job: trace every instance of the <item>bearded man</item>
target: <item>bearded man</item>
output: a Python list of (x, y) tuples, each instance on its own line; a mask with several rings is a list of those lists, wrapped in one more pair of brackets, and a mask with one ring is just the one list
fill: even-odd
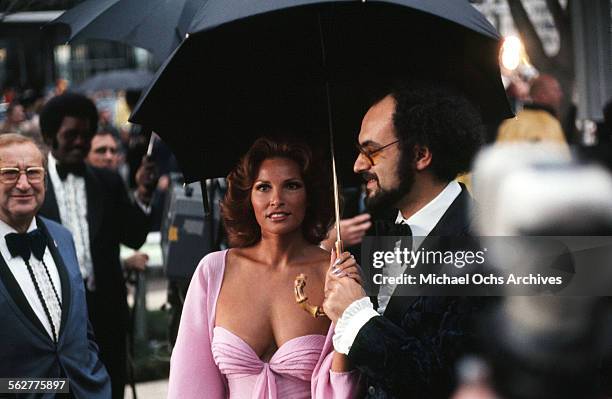
[[(479, 113), (462, 94), (440, 86), (420, 84), (400, 86), (386, 93), (373, 103), (363, 118), (358, 139), (359, 152), (353, 170), (364, 178), (366, 186), (366, 206), (374, 218), (369, 235), (407, 236), (413, 249), (437, 247), (435, 237), (469, 237), (471, 220), (469, 210), (472, 200), (466, 188), (453, 179), (467, 170), (480, 145), (484, 130)], [(334, 340), (334, 350), (348, 355), (351, 362), (367, 378), (367, 398), (448, 398), (453, 390), (456, 360), (472, 349), (476, 336), (469, 326), (473, 316), (480, 308), (480, 302), (467, 297), (413, 296), (405, 291), (405, 286), (380, 284), (370, 299), (360, 285), (350, 278), (329, 277), (326, 286), (326, 296), (323, 309), (336, 325)], [(405, 265), (385, 266), (385, 272), (397, 277), (411, 270)], [(341, 264), (350, 254), (345, 252), (337, 262)]]

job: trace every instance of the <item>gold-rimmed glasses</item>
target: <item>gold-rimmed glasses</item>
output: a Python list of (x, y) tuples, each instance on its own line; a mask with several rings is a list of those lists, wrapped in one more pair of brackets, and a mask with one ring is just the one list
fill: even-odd
[(43, 181), (45, 174), (45, 167), (29, 167), (24, 170), (20, 169), (16, 167), (4, 167), (0, 169), (0, 181), (5, 184), (15, 184), (18, 180), (21, 174), (25, 174), (27, 179), (29, 183), (39, 183)]
[(385, 149), (390, 146), (399, 142), (399, 140), (396, 140), (383, 146), (372, 150), (368, 148), (357, 143), (356, 147), (360, 154), (364, 155), (369, 162), (371, 166), (375, 166), (375, 160), (380, 153)]

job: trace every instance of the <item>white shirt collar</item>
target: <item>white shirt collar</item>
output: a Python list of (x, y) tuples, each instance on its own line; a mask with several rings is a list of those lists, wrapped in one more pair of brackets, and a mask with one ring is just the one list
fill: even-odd
[(406, 223), (410, 226), (413, 236), (422, 237), (428, 236), (450, 206), (459, 195), (462, 189), (460, 185), (457, 181), (453, 180), (431, 201), (407, 219), (403, 217), (401, 211), (399, 211), (395, 222), (397, 224)]
[[(18, 233), (16, 229), (10, 226), (9, 224), (2, 220), (0, 220), (0, 239), (4, 239), (5, 235), (9, 234), (10, 233)], [(29, 232), (37, 228), (36, 219), (34, 216), (27, 230), (27, 232)]]

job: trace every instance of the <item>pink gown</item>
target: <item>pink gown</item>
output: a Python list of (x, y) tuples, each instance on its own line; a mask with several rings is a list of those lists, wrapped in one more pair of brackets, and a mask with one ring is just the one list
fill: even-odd
[(221, 327), (215, 327), (215, 309), (224, 274), (226, 251), (212, 253), (203, 258), (193, 276), (185, 301), (175, 348), (172, 352), (168, 397), (184, 399), (193, 398), (220, 399), (299, 399), (303, 398), (326, 399), (340, 399), (357, 397), (359, 376), (357, 371), (345, 372), (331, 372), (333, 325), (326, 335), (310, 335), (293, 338), (282, 345), (267, 363), (260, 360), (252, 348), (232, 332)]

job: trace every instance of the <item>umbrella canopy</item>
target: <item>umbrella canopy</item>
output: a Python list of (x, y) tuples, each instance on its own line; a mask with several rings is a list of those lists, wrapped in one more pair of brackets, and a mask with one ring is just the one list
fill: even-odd
[(175, 153), (187, 181), (226, 175), (254, 140), (261, 135), (284, 134), (304, 137), (316, 148), (328, 148), (329, 132), (333, 127), (340, 172), (349, 172), (355, 156), (353, 149), (361, 119), (374, 93), (381, 87), (398, 78), (428, 79), (450, 83), (465, 92), (481, 111), (486, 120), (495, 121), (512, 115), (501, 81), (498, 63), (499, 36), (485, 18), (466, 1), (428, 0), (361, 1), (275, 0), (271, 1), (210, 0), (196, 13), (189, 29), (190, 35), (158, 71), (156, 78), (132, 116), (134, 122), (146, 125), (156, 131)]
[(149, 50), (160, 64), (180, 43), (187, 33), (187, 29), (196, 11), (203, 5), (205, 0), (88, 0), (68, 10), (55, 20), (48, 24), (45, 29), (57, 29), (59, 42), (63, 42), (87, 39), (93, 39), (112, 40)]
[(152, 82), (154, 76), (151, 72), (144, 70), (135, 70), (128, 69), (124, 70), (118, 70), (100, 73), (97, 74), (79, 84), (75, 90), (79, 92), (85, 92), (105, 90), (141, 90), (147, 86)]

